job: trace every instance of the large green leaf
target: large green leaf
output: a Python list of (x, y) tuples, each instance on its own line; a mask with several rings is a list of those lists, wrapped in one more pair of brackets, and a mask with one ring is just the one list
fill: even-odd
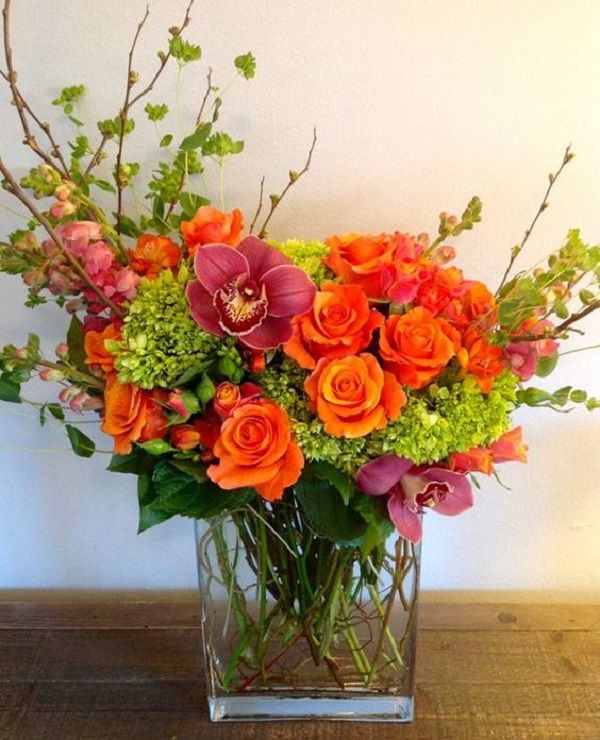
[(326, 462), (311, 462), (307, 467), (305, 473), (310, 477), (314, 477), (328, 482), (339, 492), (345, 504), (348, 504), (355, 491), (355, 487), (352, 481), (345, 475), (339, 471), (332, 465)]
[(358, 512), (368, 525), (364, 538), (361, 544), (361, 551), (365, 557), (369, 555), (372, 550), (384, 543), (394, 530), (394, 526), (389, 519), (387, 508), (387, 497), (373, 497), (363, 493), (356, 493), (352, 500), (351, 504), (354, 510)]
[(251, 488), (238, 489), (231, 491), (225, 491), (209, 480), (198, 482), (194, 476), (166, 461), (161, 461), (154, 469), (152, 479), (156, 494), (156, 498), (150, 507), (180, 515), (203, 519), (209, 519), (226, 511), (245, 505), (256, 495)]
[(137, 488), (138, 492), (139, 514), (138, 535), (152, 527), (165, 521), (173, 516), (172, 512), (163, 511), (151, 506), (155, 502), (156, 493), (150, 472), (144, 472), (139, 475)]
[(77, 428), (67, 423), (65, 426), (73, 452), (77, 455), (83, 457), (90, 457), (94, 454), (96, 447), (95, 442)]
[(75, 365), (78, 370), (86, 373), (90, 370), (85, 363), (85, 358), (83, 326), (81, 322), (76, 315), (73, 315), (70, 324), (67, 334), (67, 343), (69, 350), (69, 359), (71, 363)]
[(0, 377), (0, 400), (13, 403), (21, 403), (20, 392), (20, 385), (8, 379), (5, 374)]
[(294, 487), (295, 493), (310, 524), (318, 535), (341, 545), (353, 546), (359, 543), (367, 529), (367, 523), (360, 515), (349, 506), (345, 504), (339, 492), (328, 481), (316, 478), (302, 477)]

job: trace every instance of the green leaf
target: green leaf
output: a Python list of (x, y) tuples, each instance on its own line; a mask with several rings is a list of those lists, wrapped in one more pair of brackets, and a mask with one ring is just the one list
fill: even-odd
[(174, 466), (171, 462), (161, 461), (154, 469), (152, 478), (154, 487), (157, 495), (150, 507), (180, 515), (196, 518), (207, 519), (218, 515), (225, 511), (242, 506), (252, 500), (255, 494), (253, 490), (249, 488), (238, 489), (231, 491), (225, 491), (209, 480), (201, 483), (197, 481), (196, 477)]
[(178, 387), (186, 385), (197, 379), (204, 373), (208, 363), (203, 363), (192, 366), (185, 371), (177, 378), (173, 384), (174, 387)]
[(61, 404), (55, 403), (50, 403), (46, 405), (46, 407), (48, 412), (56, 419), (62, 422), (65, 418), (64, 411), (60, 405)]
[(192, 219), (198, 209), (202, 206), (210, 204), (210, 200), (191, 192), (183, 191), (179, 197), (179, 202), (181, 206), (183, 217), (188, 220)]
[(570, 395), (570, 400), (574, 403), (583, 403), (587, 401), (588, 395), (585, 390), (573, 390)]
[(536, 367), (535, 374), (540, 377), (546, 377), (552, 373), (556, 366), (558, 361), (558, 353), (547, 357), (540, 357), (537, 361)]
[(157, 122), (163, 120), (169, 111), (168, 105), (163, 103), (161, 104), (155, 104), (147, 103), (144, 109), (147, 114), (150, 121)]
[(194, 150), (202, 146), (206, 141), (211, 131), (212, 125), (211, 123), (206, 123), (199, 126), (194, 133), (183, 139), (179, 148), (184, 151)]
[(157, 456), (176, 451), (165, 439), (157, 438), (137, 445), (153, 456)]
[(165, 134), (161, 139), (159, 143), (159, 147), (168, 147), (171, 143), (173, 139), (173, 135), (171, 134)]
[(94, 178), (88, 178), (88, 182), (96, 186), (103, 191), (108, 192), (115, 193), (116, 191), (115, 187), (107, 181)]
[(244, 142), (240, 140), (236, 141), (232, 140), (229, 134), (222, 132), (217, 132), (208, 139), (204, 144), (202, 148), (202, 153), (206, 156), (214, 156), (221, 159), (227, 156), (237, 154), (242, 152), (244, 147)]
[(352, 481), (345, 475), (336, 469), (332, 464), (325, 462), (312, 462), (307, 466), (306, 473), (309, 477), (314, 477), (328, 482), (338, 491), (342, 498), (343, 502), (347, 505), (355, 491), (355, 487)]
[(20, 392), (20, 385), (8, 379), (4, 373), (0, 378), (0, 400), (12, 403), (21, 403)]
[(146, 472), (151, 471), (155, 464), (155, 460), (149, 455), (137, 447), (134, 447), (131, 453), (127, 455), (113, 455), (107, 469), (112, 472), (121, 473), (129, 473), (138, 475), (142, 472)]
[(247, 54), (237, 56), (234, 61), (234, 66), (243, 77), (247, 80), (251, 79), (255, 76), (256, 70), (256, 60), (252, 53), (248, 52)]
[(534, 407), (551, 401), (552, 397), (550, 393), (541, 389), (533, 387), (530, 387), (522, 391), (517, 391), (517, 403), (524, 404)]
[(138, 494), (139, 514), (138, 535), (152, 527), (165, 521), (173, 516), (172, 513), (149, 508), (155, 499), (156, 494), (152, 479), (152, 474), (148, 472), (144, 472), (139, 475), (137, 487)]
[(188, 63), (200, 60), (202, 54), (200, 46), (192, 44), (178, 36), (174, 36), (169, 43), (169, 50), (171, 54), (178, 62), (182, 66)]
[[(136, 224), (134, 220), (129, 217), (122, 215), (120, 223), (121, 225), (121, 233), (126, 236), (133, 238), (137, 238), (141, 233), (140, 228)], [(115, 218), (116, 220), (116, 214), (113, 214)]]
[(70, 324), (67, 334), (67, 343), (69, 350), (69, 361), (81, 372), (88, 373), (88, 368), (85, 362), (85, 358), (83, 325), (76, 315), (73, 315)]
[(90, 457), (94, 454), (96, 447), (95, 442), (85, 435), (77, 428), (67, 423), (65, 426), (73, 452), (77, 455), (83, 457)]
[(191, 461), (183, 460), (171, 460), (170, 464), (177, 469), (193, 477), (197, 482), (202, 483), (207, 481), (206, 466)]
[(339, 493), (326, 480), (306, 478), (302, 477), (294, 486), (295, 493), (310, 524), (318, 535), (342, 546), (355, 546), (364, 535), (367, 529), (367, 523), (360, 515), (349, 506), (345, 505)]

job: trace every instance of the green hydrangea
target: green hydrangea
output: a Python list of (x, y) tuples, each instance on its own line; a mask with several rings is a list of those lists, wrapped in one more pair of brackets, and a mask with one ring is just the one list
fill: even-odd
[(137, 294), (131, 304), (124, 324), (122, 340), (109, 348), (116, 357), (115, 364), (121, 382), (131, 382), (148, 389), (158, 386), (170, 388), (186, 371), (202, 367), (211, 353), (215, 352), (220, 342), (218, 338), (202, 330), (190, 315), (185, 290), (189, 277), (188, 270), (184, 266), (176, 276), (169, 270), (164, 270), (153, 280), (144, 279), (140, 283)]
[(304, 241), (296, 239), (291, 239), (284, 242), (269, 241), (269, 244), (280, 251), (296, 265), (303, 269), (314, 282), (319, 286), (325, 279), (332, 279), (335, 275), (324, 265), (323, 260), (329, 252), (329, 248), (323, 243), (319, 241)]
[(400, 418), (383, 429), (359, 438), (351, 439), (332, 437), (326, 434), (320, 421), (309, 411), (303, 385), (307, 373), (296, 366), (289, 360), (283, 360), (280, 369), (268, 368), (260, 379), (266, 396), (285, 407), (292, 419), (293, 430), (306, 458), (310, 460), (329, 462), (347, 474), (353, 474), (358, 466), (377, 456), (392, 453), (411, 459), (416, 463), (433, 463), (447, 458), (451, 452), (464, 451), (476, 446), (488, 446), (511, 427), (511, 414), (515, 406), (517, 378), (510, 372), (503, 373), (495, 382), (490, 394), (482, 394), (472, 376), (449, 387), (431, 386), (427, 391), (410, 396)]

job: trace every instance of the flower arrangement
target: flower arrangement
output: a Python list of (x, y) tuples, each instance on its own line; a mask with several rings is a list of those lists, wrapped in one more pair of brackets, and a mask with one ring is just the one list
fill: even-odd
[[(206, 192), (198, 194), (198, 174), (239, 154), (244, 147), (218, 126), (223, 93), (209, 74), (204, 98), (188, 133), (178, 141), (171, 133), (160, 134), (158, 160), (147, 185), (141, 216), (126, 208), (140, 185), (140, 164), (126, 161), (126, 147), (143, 99), (145, 117), (155, 124), (168, 120), (168, 105), (151, 101), (154, 84), (170, 60), (182, 68), (201, 59), (200, 47), (184, 39), (192, 3), (179, 27), (173, 27), (153, 78), (144, 83), (132, 66), (142, 19), (131, 49), (125, 96), (116, 117), (98, 122), (95, 142), (76, 113), (83, 86), (66, 87), (54, 102), (77, 129), (66, 154), (48, 125), (32, 110), (20, 89), (10, 46), (10, 0), (4, 2), (6, 80), (28, 145), (41, 162), (19, 179), (0, 158), (4, 190), (28, 209), (29, 223), (0, 244), (0, 270), (20, 276), (27, 287), (27, 305), (37, 307), (54, 301), (71, 316), (67, 336), (52, 359), (44, 356), (34, 333), (21, 348), (9, 344), (0, 351), (0, 399), (37, 406), (42, 423), (49, 416), (63, 424), (75, 454), (92, 457), (96, 445), (66, 414), (92, 413), (115, 446), (109, 470), (137, 475), (141, 532), (177, 514), (207, 521), (211, 524), (199, 549), (207, 570), (211, 547), (221, 583), (227, 587), (235, 634), (226, 664), (215, 668), (218, 686), (244, 691), (271, 685), (284, 658), (303, 637), (315, 664), (325, 666), (339, 688), (390, 686), (389, 670), (404, 671), (403, 647), (411, 626), (416, 590), (409, 601), (403, 638), (390, 634), (393, 600), (412, 570), (416, 574), (424, 514), (457, 515), (472, 506), (475, 475), (495, 475), (497, 464), (526, 460), (527, 446), (511, 415), (520, 406), (564, 408), (577, 403), (594, 410), (600, 402), (569, 386), (550, 393), (529, 384), (535, 376), (548, 376), (557, 364), (559, 349), (582, 318), (599, 308), (600, 247), (587, 245), (575, 229), (542, 265), (512, 273), (561, 171), (574, 156), (568, 148), (521, 243), (514, 247), (498, 287), (486, 286), (456, 267), (453, 240), (480, 221), (482, 203), (474, 196), (460, 217), (441, 213), (436, 235), (403, 233), (340, 234), (317, 241), (270, 240), (267, 227), (285, 195), (310, 168), (316, 134), (303, 169), (291, 172), (283, 192), (261, 199), (251, 224), (237, 207), (229, 212)], [(249, 611), (233, 565), (240, 553), (226, 543), (223, 522), (232, 520), (237, 544), (255, 575), (258, 592), (258, 616)], [(357, 637), (354, 618), (366, 590), (380, 629), (371, 655)], [(34, 376), (59, 385), (58, 394), (42, 404), (28, 401), (21, 387)], [(241, 79), (251, 80), (257, 66), (251, 53), (236, 57), (234, 67)], [(397, 532), (396, 565), (386, 570), (387, 542)], [(353, 679), (345, 677), (338, 643), (347, 643)], [(111, 177), (99, 176), (111, 161)], [(386, 572), (393, 585), (379, 583)]]

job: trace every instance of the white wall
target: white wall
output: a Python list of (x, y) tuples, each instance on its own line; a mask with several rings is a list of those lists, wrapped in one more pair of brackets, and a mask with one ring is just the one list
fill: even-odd
[[(273, 236), (321, 237), (344, 230), (434, 230), (439, 210), (460, 212), (472, 194), (479, 193), (485, 203), (483, 224), (456, 242), (466, 274), (497, 284), (511, 246), (520, 239), (540, 200), (548, 172), (557, 166), (569, 141), (577, 153), (528, 247), (523, 265), (536, 261), (559, 244), (568, 227), (579, 226), (588, 240), (600, 239), (600, 4), (591, 0), (483, 0), (479, 2), (404, 0), (287, 0), (201, 0), (191, 28), (221, 84), (229, 81), (231, 58), (252, 48), (258, 59), (258, 77), (251, 83), (239, 82), (226, 97), (223, 120), (234, 133), (247, 140), (246, 154), (227, 171), (228, 205), (254, 210), (260, 176), (265, 173), (272, 191), (283, 186), (288, 168), (302, 164), (315, 123), (320, 138), (311, 174), (297, 186), (273, 223)], [(67, 448), (61, 430), (37, 427), (24, 408), (0, 405), (0, 588), (193, 589), (195, 578), (192, 522), (175, 519), (137, 538), (134, 478), (104, 473), (107, 454), (88, 461), (43, 448)], [(527, 597), (591, 600), (600, 597), (599, 417), (578, 409), (570, 414), (518, 412), (531, 448), (528, 466), (508, 465), (502, 475), (509, 492), (486, 480), (472, 511), (452, 521), (432, 514), (427, 521), (423, 587), (431, 589), (528, 591)], [(115, 114), (121, 97), (129, 41), (146, 0), (65, 0), (61, 3), (21, 0), (14, 10), (14, 50), (22, 86), (36, 106), (55, 96), (62, 85), (83, 81), (90, 89), (82, 114), (93, 120)], [(22, 341), (29, 329), (44, 334), (49, 349), (60, 339), (65, 323), (58, 310), (21, 308), (24, 292), (18, 280), (1, 276), (0, 342)], [(167, 28), (181, 18), (185, 0), (154, 1), (136, 66), (144, 78), (149, 74)], [(567, 356), (547, 387), (575, 383), (600, 395), (600, 354), (586, 353)], [(30, 161), (18, 138), (14, 112), (4, 89), (0, 114), (0, 153), (21, 173)], [(183, 108), (193, 112), (202, 94), (206, 66), (185, 69), (183, 80)], [(151, 129), (137, 151), (148, 162), (153, 142)], [(581, 346), (600, 342), (597, 324), (580, 340)], [(151, 99), (157, 103), (171, 89), (172, 75)], [(3, 233), (17, 221), (2, 213)]]

